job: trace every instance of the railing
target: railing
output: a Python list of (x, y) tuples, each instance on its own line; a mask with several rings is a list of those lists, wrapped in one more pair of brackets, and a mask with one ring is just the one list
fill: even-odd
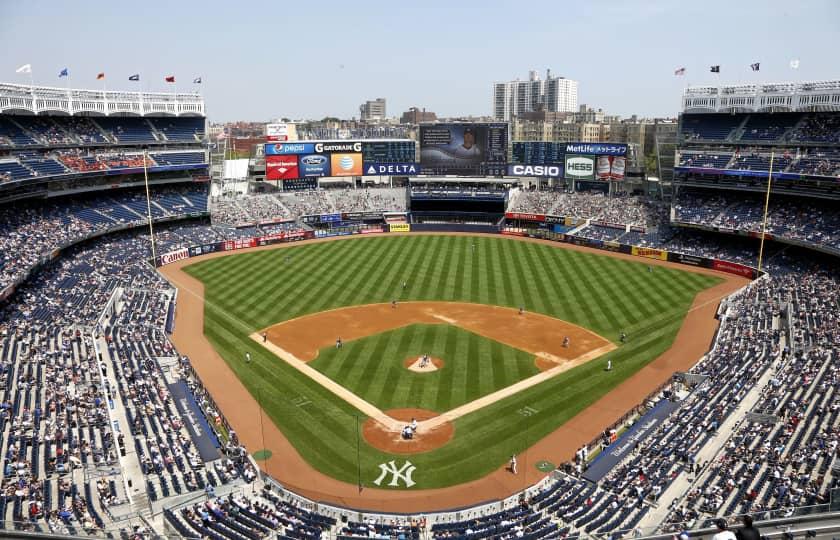
[(0, 113), (7, 111), (26, 111), (36, 114), (44, 112), (61, 112), (72, 115), (80, 113), (94, 113), (106, 116), (112, 115), (161, 116), (205, 116), (205, 106), (203, 97), (196, 93), (157, 93), (76, 89), (0, 83)]

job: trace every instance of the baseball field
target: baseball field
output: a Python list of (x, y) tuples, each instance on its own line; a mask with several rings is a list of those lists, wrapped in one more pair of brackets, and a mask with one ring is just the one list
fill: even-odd
[[(203, 291), (190, 289), (174, 275), (178, 268), (165, 267), (163, 272), (179, 286), (179, 311), (187, 295), (200, 296), (204, 311), (203, 330), (208, 341), (260, 407), (247, 414), (282, 432), (282, 445), (272, 436), (248, 447), (262, 458), (288, 450), (287, 442), (310, 467), (342, 483), (376, 489), (425, 490), (463, 484), (503, 470), (512, 454), (521, 454), (598, 401), (669, 349), (699, 293), (714, 288), (714, 295), (703, 302), (716, 305), (722, 279), (716, 275), (543, 243), (488, 236), (391, 235), (334, 242), (315, 242), (182, 263), (177, 266), (203, 285)], [(414, 417), (421, 421), (415, 440), (404, 441), (398, 431)], [(544, 467), (570, 457), (548, 453), (525, 466)], [(283, 459), (272, 460), (270, 473), (283, 480)], [(417, 366), (424, 355), (430, 358), (425, 371)], [(201, 359), (191, 358), (201, 372)]]

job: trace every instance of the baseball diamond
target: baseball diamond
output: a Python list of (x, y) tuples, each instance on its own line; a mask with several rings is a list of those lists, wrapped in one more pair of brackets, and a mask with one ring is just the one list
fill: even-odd
[[(499, 237), (450, 235), (410, 235), (311, 243), (177, 263), (162, 270), (181, 290), (175, 342), (198, 358), (196, 370), (222, 375), (215, 351), (254, 399), (237, 398), (232, 408), (247, 406), (251, 419), (261, 409), (274, 426), (264, 446), (257, 439), (253, 446), (274, 451), (266, 466), (280, 481), (320, 498), (394, 510), (424, 499), (429, 508), (439, 506), (428, 499), (439, 487), (463, 503), (480, 501), (485, 495), (463, 491), (502, 472), (511, 454), (523, 454), (534, 462), (568, 460), (572, 445), (544, 445), (581, 413), (602, 409), (594, 406), (620, 385), (622, 389), (656, 358), (676, 365), (668, 352), (688, 312), (692, 320), (702, 311), (706, 322), (718, 299), (744, 282), (699, 269), (680, 270), (658, 261), (640, 263), (622, 255), (594, 253), (581, 248)], [(516, 384), (515, 380), (536, 371), (534, 355), (544, 361), (563, 349), (564, 334), (557, 332), (555, 352), (528, 350), (528, 362), (516, 358), (524, 350), (502, 353), (507, 344), (473, 328), (459, 329), (451, 313), (427, 313), (428, 321), (412, 316), (409, 324), (392, 320), (415, 305), (447, 305), (437, 303), (462, 302), (507, 308), (512, 326), (523, 316), (566, 322), (616, 348), (604, 356), (613, 362), (612, 372), (604, 372), (604, 360), (588, 361), (453, 420), (453, 436), (436, 449), (411, 455), (412, 486), (373, 485), (383, 463), (402, 462), (404, 451), (385, 452), (371, 445), (361, 432), (366, 418), (362, 411), (280, 359), (262, 344), (261, 332), (267, 328), (267, 343), (291, 348), (315, 367), (345, 383), (352, 394), (379, 402), (381, 410), (411, 407), (436, 415), (484, 393)], [(447, 390), (419, 382), (400, 389), (399, 377), (409, 373), (401, 365), (407, 357), (426, 353), (443, 358), (446, 363), (441, 375), (459, 364), (474, 377)], [(359, 317), (314, 324), (318, 319), (379, 303), (378, 329), (361, 331)], [(543, 475), (536, 467), (523, 468), (525, 473), (496, 484), (495, 493), (508, 494)], [(487, 381), (479, 356), (486, 351), (497, 351), (507, 370), (519, 365), (513, 378), (501, 369)], [(243, 438), (259, 437), (259, 430), (236, 426), (237, 410), (231, 410), (232, 423)], [(228, 379), (218, 401), (228, 415), (223, 395), (237, 392), (237, 385)], [(600, 411), (598, 425), (605, 426), (623, 411)], [(590, 427), (566, 442), (597, 436), (598, 424)], [(336, 486), (351, 486), (360, 481), (364, 490), (353, 495)], [(284, 325), (300, 341), (292, 343), (281, 336)], [(307, 463), (305, 480), (296, 464), (301, 458)], [(244, 350), (255, 359), (248, 365), (241, 360)], [(209, 344), (204, 346), (195, 331), (206, 333)], [(618, 339), (623, 331), (631, 338), (622, 346)], [(204, 310), (203, 329), (195, 308)], [(452, 498), (438, 502), (441, 507), (452, 506)], [(381, 490), (397, 490), (386, 500)], [(356, 355), (360, 366), (347, 367)], [(579, 346), (580, 338), (573, 337), (570, 347)], [(648, 376), (647, 388), (659, 383)]]

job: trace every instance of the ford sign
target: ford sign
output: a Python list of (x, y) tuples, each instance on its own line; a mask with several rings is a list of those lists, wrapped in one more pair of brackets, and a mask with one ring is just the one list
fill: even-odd
[(330, 175), (330, 164), (329, 159), (326, 155), (312, 154), (299, 156), (299, 172), (302, 177), (321, 177)]
[(508, 169), (508, 174), (514, 176), (527, 176), (550, 177), (563, 177), (563, 167), (559, 165), (510, 165)]
[(309, 155), (301, 158), (300, 161), (302, 164), (309, 165), (322, 165), (327, 162), (327, 158), (322, 155)]

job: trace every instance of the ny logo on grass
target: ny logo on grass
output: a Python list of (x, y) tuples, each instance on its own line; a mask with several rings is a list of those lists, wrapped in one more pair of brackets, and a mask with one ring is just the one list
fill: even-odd
[(406, 460), (404, 464), (398, 469), (394, 460), (392, 460), (387, 463), (378, 464), (381, 471), (379, 476), (374, 482), (378, 487), (388, 474), (392, 475), (391, 481), (387, 485), (394, 487), (399, 487), (399, 480), (403, 481), (406, 487), (411, 487), (416, 484), (412, 479), (412, 475), (416, 468), (411, 462)]

